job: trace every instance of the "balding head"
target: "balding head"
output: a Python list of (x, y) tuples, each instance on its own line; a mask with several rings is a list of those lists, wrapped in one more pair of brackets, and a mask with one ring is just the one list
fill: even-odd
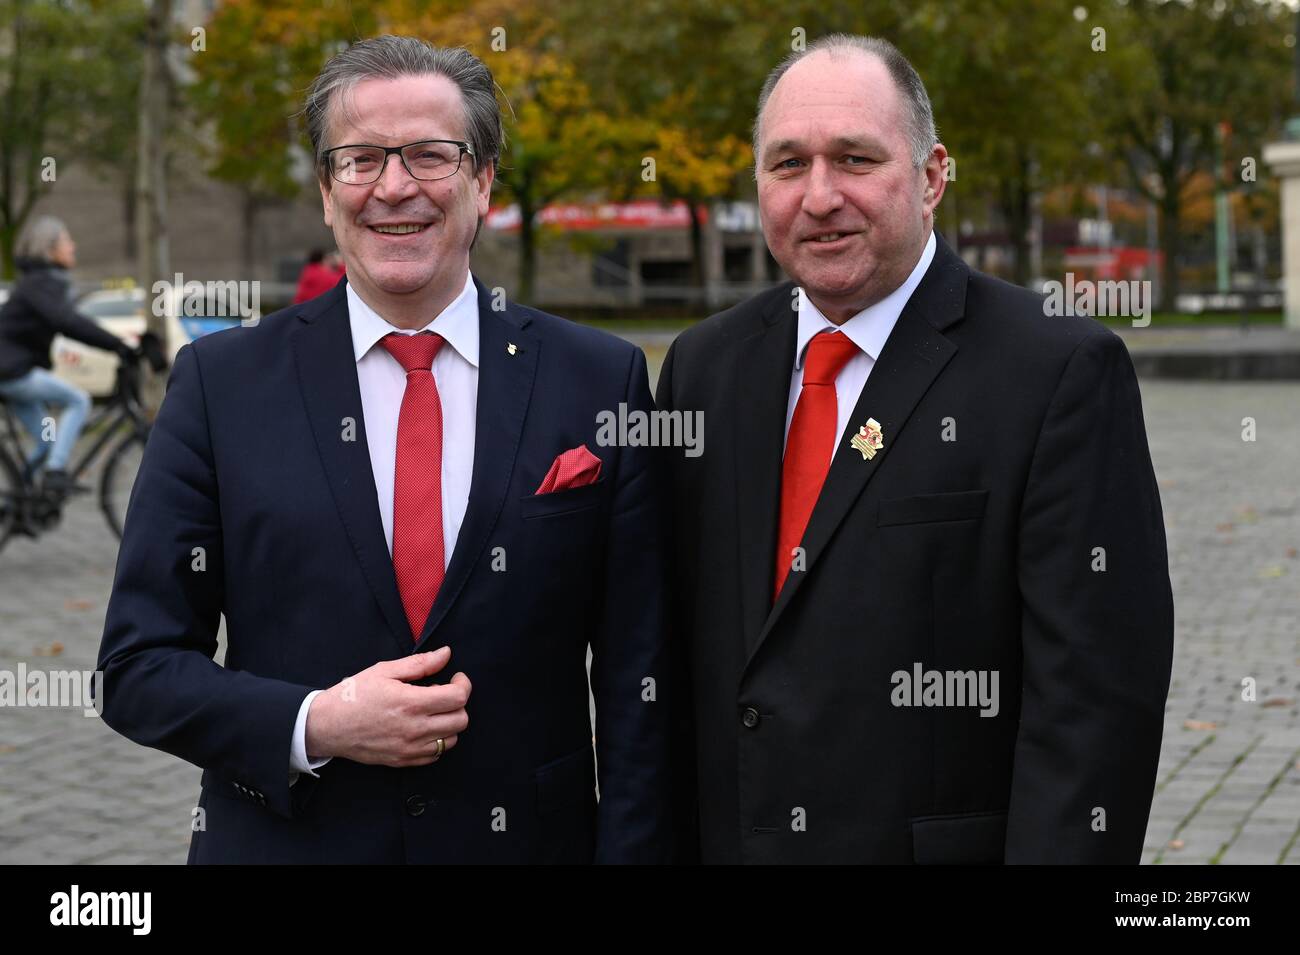
[[(899, 98), (913, 165), (920, 167), (926, 160), (933, 146), (938, 140), (931, 103), (920, 76), (899, 50), (885, 39), (836, 33), (818, 39), (804, 50), (790, 54), (769, 73), (759, 95), (753, 130), (752, 144), (756, 161), (760, 155), (763, 117), (765, 107), (781, 79), (798, 64), (811, 57), (821, 57), (842, 66), (853, 60), (875, 61), (882, 66), (892, 83)], [(870, 71), (873, 77), (879, 77), (878, 71)]]
[(920, 257), (933, 226), (933, 214), (944, 190), (945, 148), (934, 140), (933, 123), (921, 81), (891, 45), (863, 38), (828, 37), (774, 70), (764, 87), (756, 130), (755, 175), (763, 232), (773, 256), (829, 320), (839, 323), (887, 296), (905, 281)]

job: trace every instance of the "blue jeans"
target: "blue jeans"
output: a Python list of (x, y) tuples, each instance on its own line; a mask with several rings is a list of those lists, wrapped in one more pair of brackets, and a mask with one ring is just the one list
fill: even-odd
[[(61, 380), (47, 370), (38, 367), (17, 378), (0, 381), (0, 392), (35, 441), (34, 447), (28, 455), (27, 464), (33, 468), (48, 454), (47, 465), (49, 469), (66, 470), (67, 464), (92, 404), (88, 393)], [(43, 435), (44, 404), (60, 406), (65, 409), (53, 431), (54, 437), (52, 442), (45, 441)]]

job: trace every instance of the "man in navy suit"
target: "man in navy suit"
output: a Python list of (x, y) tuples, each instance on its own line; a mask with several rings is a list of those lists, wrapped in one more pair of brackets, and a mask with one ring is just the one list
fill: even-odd
[[(328, 62), (309, 91), (305, 112), (316, 156), (325, 217), (347, 262), (347, 277), (326, 294), (244, 327), (206, 337), (181, 349), (133, 492), (100, 651), (104, 721), (130, 739), (183, 757), (204, 769), (190, 862), (652, 862), (665, 860), (671, 840), (667, 773), (670, 681), (665, 671), (663, 497), (648, 447), (602, 446), (595, 439), (600, 412), (651, 407), (644, 355), (615, 338), (506, 301), (470, 276), (468, 255), (487, 208), (502, 136), (491, 73), (470, 53), (389, 35), (357, 43)], [(226, 665), (215, 664), (219, 618), (225, 614)], [(596, 712), (594, 751), (588, 692), (587, 647)]]

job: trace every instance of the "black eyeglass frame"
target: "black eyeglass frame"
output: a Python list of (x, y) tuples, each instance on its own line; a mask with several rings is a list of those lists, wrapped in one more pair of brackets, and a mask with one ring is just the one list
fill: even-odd
[[(362, 143), (338, 145), (322, 152), (322, 161), (331, 178), (349, 185), (357, 185), (372, 184), (382, 178), (390, 155), (396, 154), (409, 176), (418, 181), (438, 181), (457, 175), (465, 154), (476, 160), (472, 144), (464, 141), (437, 139), (424, 139), (399, 146), (389, 147)], [(414, 175), (403, 152), (410, 147), (428, 143), (443, 143), (457, 146), (459, 150), (456, 168), (445, 176), (427, 178)], [(331, 156), (336, 151), (349, 148), (364, 148), (382, 150), (384, 155), (375, 178), (361, 183), (342, 179), (334, 172)]]

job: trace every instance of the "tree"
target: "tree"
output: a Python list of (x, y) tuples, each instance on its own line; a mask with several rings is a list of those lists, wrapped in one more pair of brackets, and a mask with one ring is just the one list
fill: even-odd
[(1133, 0), (1116, 11), (1117, 27), (1109, 32), (1110, 43), (1124, 58), (1097, 88), (1095, 106), (1106, 117), (1116, 150), (1125, 163), (1133, 188), (1159, 207), (1161, 222), (1163, 310), (1173, 310), (1179, 288), (1178, 268), (1183, 244), (1183, 220), (1190, 187), (1198, 174), (1218, 174), (1214, 162), (1216, 125), (1229, 120), (1244, 155), (1257, 156), (1268, 134), (1291, 111), (1290, 54), (1285, 42), (1293, 12), (1274, 0), (1217, 0), (1213, 3)]
[(1085, 93), (1093, 75), (1104, 67), (1104, 54), (1093, 51), (1092, 31), (1098, 20), (1074, 16), (1075, 3), (1060, 0), (1028, 7), (1016, 0), (971, 0), (963, 4), (927, 3), (917, 8), (902, 31), (901, 44), (908, 50), (931, 95), (940, 136), (952, 159), (949, 188), (955, 183), (962, 195), (992, 195), (1012, 246), (1012, 279), (1021, 285), (1030, 282), (1029, 244), (1035, 197), (1057, 185), (1086, 182), (1104, 166), (1087, 147), (1103, 137), (1100, 121)]
[(134, 69), (130, 64), (123, 68), (121, 45), (103, 44), (102, 36), (135, 36), (143, 16), (135, 0), (67, 0), (0, 0), (0, 268), (8, 279), (14, 275), (13, 245), (38, 200), (56, 188), (58, 172), (75, 164), (92, 165), (100, 162), (105, 149), (134, 138), (130, 131), (133, 115), (119, 108), (124, 95), (129, 95)]
[(446, 8), (424, 13), (412, 31), (440, 45), (465, 45), (489, 66), (501, 92), (505, 142), (495, 187), (501, 198), (515, 201), (520, 211), (518, 297), (527, 302), (534, 296), (540, 228), (537, 216), (546, 206), (565, 199), (585, 197), (603, 186), (616, 166), (620, 145), (627, 140), (632, 124), (598, 107), (589, 83), (572, 60), (559, 21), (536, 5), (518, 0), (497, 0), (456, 11)]
[(185, 90), (192, 113), (205, 119), (204, 146), (210, 176), (235, 188), (240, 195), (241, 261), (246, 274), (255, 270), (254, 240), (258, 213), (264, 206), (292, 199), (300, 193), (305, 182), (314, 183), (314, 168), (295, 117), (301, 108), (303, 93), (328, 57), (351, 39), (357, 29), (373, 33), (377, 24), (366, 10), (302, 2), (229, 0), (216, 11), (206, 28), (208, 49), (193, 58), (194, 82)]
[(702, 286), (705, 276), (701, 208), (716, 200), (732, 198), (753, 190), (745, 174), (752, 164), (749, 136), (754, 104), (764, 73), (789, 50), (791, 36), (787, 26), (773, 27), (770, 11), (754, 0), (719, 5), (700, 0), (653, 0), (639, 5), (631, 23), (624, 9), (610, 3), (596, 6), (571, 0), (555, 7), (578, 69), (595, 94), (598, 105), (618, 122), (624, 134), (614, 152), (606, 187), (614, 196), (646, 195), (685, 203), (690, 213), (693, 285)]

